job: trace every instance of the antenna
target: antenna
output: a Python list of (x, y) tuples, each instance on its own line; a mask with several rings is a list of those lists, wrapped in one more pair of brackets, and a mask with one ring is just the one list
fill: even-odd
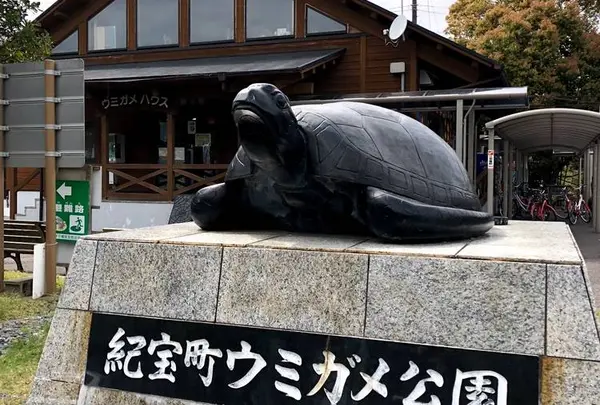
[(384, 35), (386, 35), (386, 45), (392, 44), (394, 47), (398, 47), (399, 39), (402, 37), (404, 40), (404, 34), (407, 27), (408, 21), (406, 17), (401, 14), (395, 18), (388, 30), (384, 30)]

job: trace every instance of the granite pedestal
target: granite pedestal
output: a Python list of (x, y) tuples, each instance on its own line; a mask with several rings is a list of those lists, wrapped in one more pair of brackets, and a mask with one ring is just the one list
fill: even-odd
[(79, 240), (37, 372), (28, 404), (84, 405), (109, 404), (194, 404), (180, 400), (83, 385), (92, 313), (271, 328), (537, 356), (541, 360), (540, 404), (600, 404), (600, 342), (586, 269), (568, 226), (562, 223), (522, 222), (512, 220), (508, 226), (497, 226), (486, 236), (475, 240), (429, 245), (395, 245), (358, 237), (287, 234), (280, 232), (205, 232), (188, 223), (94, 235)]

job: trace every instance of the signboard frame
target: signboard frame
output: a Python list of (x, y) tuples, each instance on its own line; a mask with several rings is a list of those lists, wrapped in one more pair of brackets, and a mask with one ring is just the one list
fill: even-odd
[(56, 206), (57, 240), (62, 241), (75, 243), (82, 236), (90, 234), (90, 183), (86, 180), (58, 180), (56, 183)]
[[(56, 176), (57, 168), (81, 168), (85, 166), (85, 94), (84, 61), (80, 58), (59, 60), (47, 59), (43, 61), (0, 65), (0, 161), (0, 190), (3, 196), (5, 192), (5, 168), (44, 168), (44, 186), (46, 201), (46, 237), (44, 294), (54, 293), (56, 289), (56, 264), (57, 252), (56, 229)], [(4, 291), (4, 263), (0, 268), (0, 291)], [(4, 206), (1, 208), (0, 231), (4, 232)], [(0, 248), (4, 249), (4, 242), (1, 241)]]
[(285, 405), (362, 404), (369, 405), (434, 403), (433, 396), (439, 398), (436, 403), (462, 405), (470, 402), (466, 395), (473, 395), (473, 380), (490, 387), (479, 387), (476, 395), (488, 395), (498, 405), (539, 403), (540, 357), (536, 356), (472, 350), (284, 330), (106, 314), (93, 313), (91, 325), (84, 385), (207, 403), (260, 405), (270, 403)]

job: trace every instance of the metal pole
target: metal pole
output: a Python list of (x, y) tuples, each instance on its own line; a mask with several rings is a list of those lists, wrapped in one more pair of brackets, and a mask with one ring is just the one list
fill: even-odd
[[(5, 144), (4, 139), (5, 139), (4, 116), (4, 107), (2, 103), (0, 106), (0, 192), (4, 199), (5, 189), (5, 156), (4, 148)], [(4, 260), (2, 260), (0, 266), (0, 292), (4, 291), (5, 286), (4, 283)], [(0, 208), (0, 231), (2, 235), (4, 235), (4, 201), (3, 201)], [(0, 80), (0, 100), (4, 100), (4, 76)], [(0, 250), (4, 252), (4, 236), (0, 237)], [(0, 65), (0, 75), (3, 75), (4, 71), (3, 65)], [(11, 201), (12, 205), (15, 202)]]
[(455, 146), (455, 150), (464, 168), (465, 165), (464, 152), (464, 131), (463, 127), (464, 109), (464, 105), (463, 100), (456, 100), (456, 127)]
[(580, 155), (579, 160), (578, 178), (578, 181), (577, 185), (578, 187), (581, 185), (582, 175), (582, 169), (583, 161), (582, 163), (582, 158)]
[(594, 186), (592, 194), (592, 207), (590, 207), (592, 210), (592, 221), (594, 225), (594, 232), (599, 233), (600, 231), (600, 218), (598, 217), (598, 213), (600, 210), (600, 201), (598, 198), (598, 187), (600, 184), (600, 143), (596, 142), (594, 149), (594, 167), (593, 182)]
[(475, 184), (474, 183), (476, 179), (476, 152), (475, 154), (476, 136), (475, 126), (476, 122), (475, 117), (476, 111), (472, 111), (468, 116), (467, 127), (467, 162), (469, 178), (471, 179), (471, 183)]
[(516, 180), (518, 185), (522, 182), (523, 174), (522, 168), (523, 164), (523, 157), (521, 152), (517, 150), (516, 153)]
[(528, 153), (524, 153), (523, 156), (523, 182), (528, 185), (529, 181), (528, 160), (529, 156)]
[(46, 226), (45, 261), (45, 278), (46, 294), (53, 294), (56, 289), (56, 259), (57, 253), (56, 230), (56, 153), (56, 134), (55, 130), (56, 118), (56, 106), (55, 102), (56, 92), (56, 85), (54, 73), (56, 63), (52, 60), (45, 60), (45, 91), (46, 101), (45, 105), (46, 137), (45, 170), (44, 176), (46, 197)]
[(494, 129), (490, 129), (488, 132), (488, 148), (487, 183), (487, 210), (490, 215), (494, 215), (494, 168), (495, 162), (494, 153), (494, 137), (495, 139)]
[(505, 197), (508, 201), (507, 206), (507, 210), (505, 213), (505, 217), (511, 218), (512, 216), (513, 203), (512, 196), (512, 191), (514, 186), (513, 183), (513, 163), (515, 155), (515, 151), (511, 143), (509, 150), (509, 155), (508, 153), (509, 158), (508, 165), (509, 176), (507, 182), (508, 186), (505, 191)]
[(418, 8), (417, 0), (412, 0), (412, 22), (415, 24), (417, 24), (417, 6)]
[(502, 184), (503, 191), (502, 204), (502, 208), (504, 216), (508, 215), (508, 196), (509, 192), (508, 188), (509, 184), (509, 161), (510, 157), (509, 154), (509, 150), (510, 146), (509, 141), (505, 140), (503, 141), (502, 160), (503, 173)]
[(585, 156), (586, 156), (585, 191), (584, 197), (587, 202), (592, 196), (592, 183), (594, 163), (593, 159), (594, 157), (592, 153), (592, 148), (586, 149)]

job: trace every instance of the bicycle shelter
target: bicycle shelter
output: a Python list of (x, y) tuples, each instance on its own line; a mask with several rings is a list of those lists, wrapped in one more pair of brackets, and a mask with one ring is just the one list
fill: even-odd
[[(600, 200), (598, 196), (600, 173), (600, 163), (594, 157), (600, 156), (600, 113), (587, 110), (564, 108), (548, 108), (524, 111), (502, 117), (486, 123), (486, 129), (488, 133), (488, 151), (495, 151), (495, 137), (499, 137), (504, 143), (504, 149), (511, 155), (516, 152), (517, 172), (524, 176), (523, 181), (527, 181), (527, 157), (529, 153), (549, 149), (573, 152), (581, 156), (584, 167), (585, 198), (589, 199), (591, 190), (594, 233), (600, 232), (600, 218), (596, 213), (600, 212)], [(495, 166), (492, 158), (488, 163), (488, 176), (487, 201), (494, 201), (494, 195), (493, 182)], [(504, 192), (502, 200), (502, 206), (505, 213), (511, 212), (512, 199), (509, 192)], [(512, 190), (512, 178), (508, 176), (510, 159), (503, 159), (503, 168), (507, 182), (506, 190)], [(494, 204), (488, 204), (487, 211), (493, 215)]]

